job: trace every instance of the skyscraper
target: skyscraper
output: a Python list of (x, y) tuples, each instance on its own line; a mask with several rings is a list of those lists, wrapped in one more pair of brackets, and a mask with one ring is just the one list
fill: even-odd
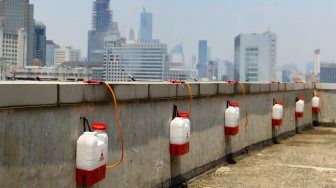
[(53, 66), (54, 64), (54, 57), (55, 49), (59, 47), (59, 46), (55, 44), (52, 40), (47, 40), (46, 43), (46, 60), (45, 65), (48, 66)]
[(110, 0), (97, 0), (93, 2), (92, 17), (92, 28), (93, 29), (88, 32), (88, 61), (93, 62), (103, 62), (104, 50), (104, 38), (112, 27), (113, 23), (112, 11), (110, 9)]
[(180, 64), (184, 63), (183, 45), (182, 43), (181, 43), (177, 45), (172, 49), (171, 54), (171, 62), (174, 63), (182, 63)]
[(321, 63), (320, 82), (322, 83), (336, 83), (336, 64), (334, 63)]
[(122, 44), (119, 46), (109, 47), (106, 53), (106, 60), (103, 65), (105, 69), (104, 74), (106, 81), (125, 81), (130, 80), (130, 76), (132, 76), (136, 79), (143, 80), (167, 80), (169, 75), (169, 68), (167, 50), (167, 45), (163, 44)]
[(33, 53), (33, 59), (41, 60), (42, 62), (42, 64), (46, 65), (46, 29), (45, 25), (41, 22), (35, 21), (35, 30), (34, 34)]
[(198, 78), (208, 77), (207, 76), (207, 63), (208, 53), (207, 41), (205, 40), (199, 40), (198, 47), (198, 62), (197, 66), (198, 74)]
[(138, 43), (139, 41), (139, 29), (135, 28), (127, 28), (126, 37), (127, 43)]
[(320, 72), (320, 49), (316, 49), (314, 52), (314, 72), (317, 76)]
[[(33, 54), (33, 42), (34, 24), (33, 20), (34, 8), (33, 4), (29, 4), (29, 0), (0, 0), (0, 27), (2, 27), (2, 35), (3, 33), (1, 44), (5, 40), (14, 40), (12, 44), (17, 44), (18, 35), (24, 36), (23, 40), (27, 42), (19, 42), (25, 46), (13, 45), (9, 48), (20, 48), (20, 53), (23, 58), (17, 58), (18, 54), (13, 54), (9, 55), (9, 53), (4, 53), (0, 52), (0, 57), (6, 58), (8, 62), (15, 66), (18, 64), (23, 65), (28, 65), (32, 64)], [(22, 50), (26, 48), (26, 49), (23, 53)], [(21, 62), (24, 58), (25, 62)]]
[(224, 62), (226, 70), (227, 79), (229, 80), (233, 80), (234, 78), (234, 68), (233, 63), (227, 60), (224, 61)]
[(140, 43), (152, 43), (152, 13), (147, 13), (144, 7), (142, 14), (141, 12), (140, 27)]
[(194, 69), (197, 61), (197, 59), (196, 55), (192, 55), (191, 60), (191, 64), (192, 64), (191, 68)]
[(252, 81), (274, 81), (276, 78), (276, 65), (277, 51), (276, 53), (277, 45), (277, 41), (276, 34), (269, 31), (262, 34), (241, 34), (235, 37), (234, 48), (234, 79), (237, 81), (243, 81), (247, 80)]

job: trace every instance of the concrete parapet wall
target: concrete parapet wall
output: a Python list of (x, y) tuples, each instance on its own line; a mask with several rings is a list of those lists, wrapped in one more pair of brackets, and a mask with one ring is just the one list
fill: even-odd
[[(301, 84), (285, 83), (285, 90), (280, 84), (254, 83), (243, 83), (245, 92), (248, 113), (245, 117), (244, 98), (240, 85), (219, 82), (189, 83), (192, 89), (193, 99), (190, 121), (191, 125), (190, 153), (179, 157), (169, 155), (169, 125), (172, 118), (173, 104), (177, 105), (179, 111), (189, 111), (189, 92), (186, 85), (164, 83), (140, 82), (110, 83), (115, 92), (118, 103), (119, 113), (125, 141), (125, 153), (124, 160), (121, 165), (113, 169), (108, 169), (106, 178), (94, 187), (149, 187), (160, 185), (167, 187), (174, 184), (170, 179), (178, 176), (185, 175), (194, 170), (226, 156), (227, 154), (241, 150), (250, 145), (270, 139), (274, 136), (294, 130), (298, 126), (311, 124), (313, 117), (311, 106), (312, 94), (315, 88), (319, 89), (317, 84), (306, 84), (305, 90)], [(6, 82), (0, 84), (0, 163), (0, 187), (82, 187), (76, 185), (75, 176), (76, 141), (83, 131), (83, 127), (80, 117), (87, 117), (90, 122), (103, 122), (108, 125), (107, 132), (109, 139), (109, 154), (108, 165), (114, 164), (119, 160), (121, 153), (121, 145), (111, 95), (106, 86), (102, 85), (88, 85), (80, 83), (42, 82)], [(224, 135), (224, 113), (227, 100), (240, 102), (240, 123), (242, 127), (248, 119), (248, 127), (240, 131), (236, 136), (229, 138)], [(271, 109), (273, 105), (273, 99), (280, 101), (286, 101), (285, 114), (282, 126), (272, 129), (271, 120)], [(295, 98), (303, 95), (305, 99), (305, 109), (303, 118), (295, 119)], [(324, 107), (321, 111), (325, 120), (331, 121), (332, 113), (327, 111), (334, 108), (335, 104), (324, 101)], [(336, 98), (334, 91), (329, 87), (324, 93), (324, 98)]]

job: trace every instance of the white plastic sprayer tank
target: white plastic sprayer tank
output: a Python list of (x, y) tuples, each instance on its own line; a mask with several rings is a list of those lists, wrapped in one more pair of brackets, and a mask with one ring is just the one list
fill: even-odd
[(304, 107), (304, 98), (299, 98), (297, 102), (296, 103), (296, 112), (295, 114), (296, 118), (300, 118), (303, 117)]
[(280, 126), (282, 123), (283, 113), (283, 109), (282, 102), (276, 102), (276, 103), (272, 108), (272, 125), (275, 126)]
[(180, 117), (176, 117), (171, 121), (170, 126), (170, 151), (171, 155), (181, 155), (185, 154), (189, 152), (190, 129), (189, 113), (179, 113)]
[(105, 178), (106, 172), (106, 168), (108, 148), (108, 138), (105, 132), (106, 126), (105, 124), (98, 123), (94, 123), (93, 128), (94, 132), (85, 132), (79, 137), (77, 141), (76, 162), (76, 179), (78, 184), (83, 184), (89, 186), (94, 184), (100, 181)]
[(319, 110), (319, 104), (320, 100), (318, 96), (319, 95), (315, 95), (312, 100), (312, 112), (313, 112), (317, 113)]
[(240, 119), (239, 106), (238, 102), (231, 102), (229, 107), (225, 110), (225, 134), (227, 135), (231, 135), (233, 136), (237, 134), (239, 130), (239, 121)]

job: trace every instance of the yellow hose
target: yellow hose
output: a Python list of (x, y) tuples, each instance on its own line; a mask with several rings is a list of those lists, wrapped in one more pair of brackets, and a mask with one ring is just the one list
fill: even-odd
[(118, 111), (116, 99), (115, 95), (113, 91), (113, 90), (108, 83), (105, 82), (103, 83), (107, 86), (111, 93), (113, 98), (114, 104), (115, 114), (117, 121), (120, 134), (121, 141), (122, 145), (122, 150), (121, 159), (115, 164), (110, 166), (106, 166), (106, 168), (114, 168), (118, 166), (122, 161), (124, 156), (124, 140), (121, 127), (120, 124), (119, 116)]
[(236, 83), (239, 83), (242, 89), (244, 102), (244, 105), (246, 117), (246, 122), (244, 126), (239, 128), (239, 130), (242, 130), (246, 128), (248, 124), (248, 112), (246, 102), (245, 90), (243, 84), (239, 82)]
[(185, 83), (187, 86), (189, 91), (190, 97), (189, 113), (189, 119), (190, 117), (192, 105), (192, 91), (190, 86), (187, 81), (186, 83), (185, 81)]

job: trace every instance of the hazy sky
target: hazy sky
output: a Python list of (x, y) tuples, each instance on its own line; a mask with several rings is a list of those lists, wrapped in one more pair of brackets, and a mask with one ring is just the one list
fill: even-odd
[[(183, 41), (185, 57), (190, 58), (193, 54), (198, 55), (198, 40), (208, 40), (208, 46), (212, 48), (212, 58), (218, 58), (233, 61), (234, 51), (234, 38), (241, 33), (262, 33), (269, 29), (277, 35), (278, 42), (277, 61), (278, 65), (297, 63), (303, 69), (306, 62), (313, 62), (313, 53), (316, 48), (321, 48), (321, 60), (331, 61), (336, 59), (336, 0), (331, 0), (111, 0), (110, 7), (113, 12), (113, 21), (118, 22), (121, 35), (125, 36), (127, 27), (139, 28), (140, 22), (140, 15), (144, 8), (153, 14), (153, 38), (160, 39), (162, 43), (168, 44), (168, 50), (172, 49), (175, 45)], [(87, 34), (91, 27), (92, 0), (29, 0), (35, 7), (35, 19), (44, 23), (47, 28), (47, 39), (52, 40), (60, 45), (69, 45), (82, 50), (82, 56), (87, 56)]]

